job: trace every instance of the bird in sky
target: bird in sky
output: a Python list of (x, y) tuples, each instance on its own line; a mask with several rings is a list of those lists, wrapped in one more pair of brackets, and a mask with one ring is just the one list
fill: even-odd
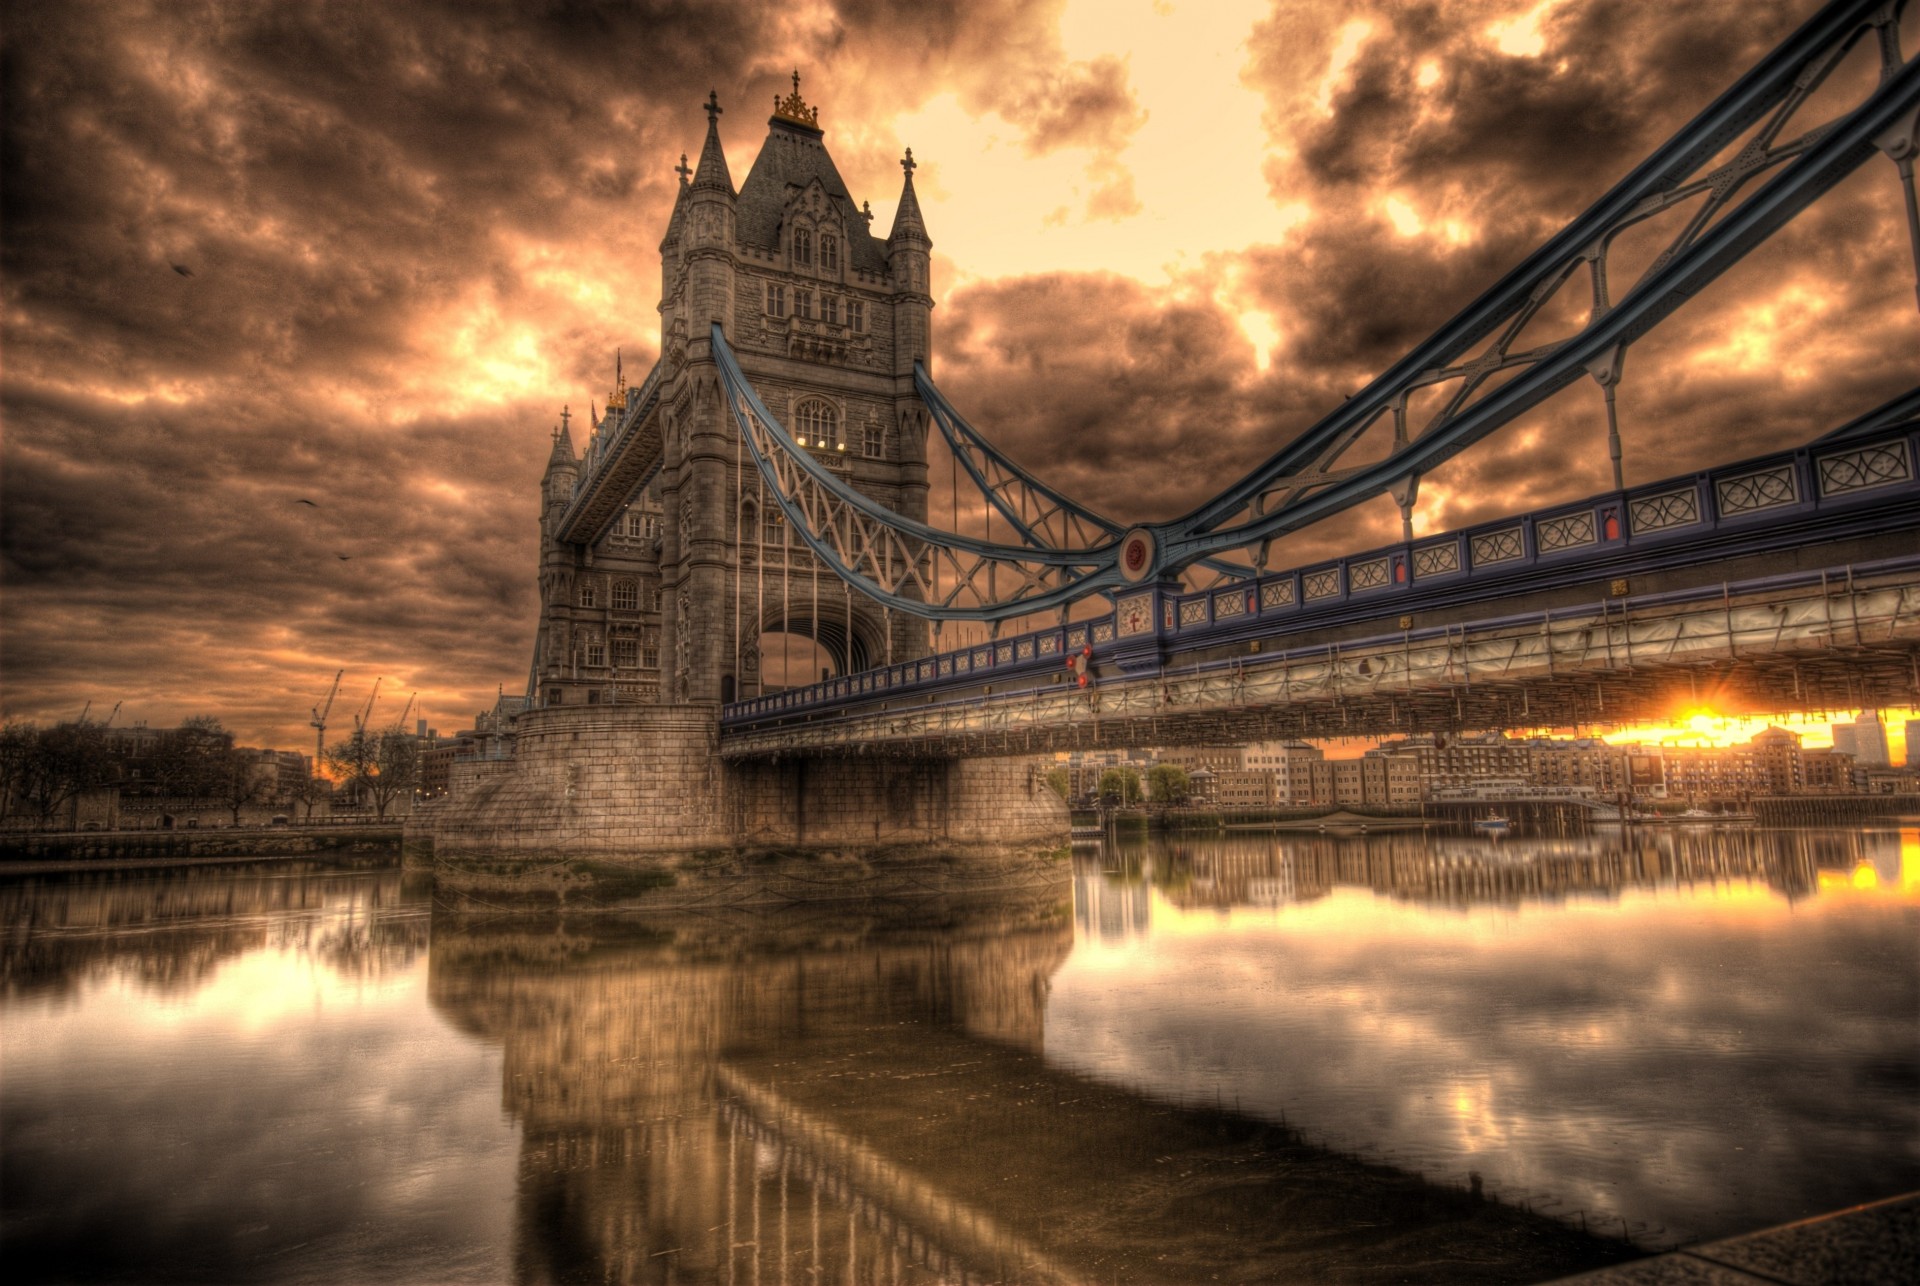
[(351, 555), (341, 554), (336, 554), (337, 558), (342, 561), (347, 561), (351, 559)]
[(299, 498), (296, 503), (311, 507), (318, 508), (317, 503), (307, 498)]
[(175, 263), (171, 265), (175, 272), (184, 277), (190, 277), (194, 275), (191, 269), (183, 265)]

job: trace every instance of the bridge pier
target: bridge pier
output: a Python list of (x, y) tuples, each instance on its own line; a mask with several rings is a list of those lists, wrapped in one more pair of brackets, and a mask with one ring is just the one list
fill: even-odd
[(720, 758), (715, 706), (544, 707), (519, 716), (512, 756), (457, 763), (447, 797), (422, 807), (409, 827), (409, 862), (432, 871), (441, 889), (457, 900), (526, 899), (583, 908), (764, 903), (924, 892), (965, 893), (1054, 882), (1066, 888), (1068, 815), (1034, 759), (885, 758), (855, 754), (726, 762)]

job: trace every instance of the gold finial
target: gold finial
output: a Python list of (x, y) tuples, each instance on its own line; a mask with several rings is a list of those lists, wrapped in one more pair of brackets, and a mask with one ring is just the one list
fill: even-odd
[(793, 73), (793, 91), (784, 101), (776, 96), (774, 114), (777, 118), (788, 120), (817, 129), (819, 108), (807, 106), (799, 93), (800, 75), (797, 69)]

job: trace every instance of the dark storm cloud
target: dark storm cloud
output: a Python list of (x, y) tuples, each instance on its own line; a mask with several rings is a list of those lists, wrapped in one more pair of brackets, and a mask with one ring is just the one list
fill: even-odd
[[(835, 5), (173, 4), (93, 0), (12, 12), (3, 68), (4, 472), (0, 472), (7, 716), (58, 717), (123, 695), (158, 721), (211, 708), (252, 739), (301, 744), (302, 713), (338, 668), (427, 688), (449, 722), (521, 671), (532, 626), (536, 480), (560, 404), (604, 400), (616, 346), (636, 378), (653, 356), (658, 253), (680, 152), (697, 150), (709, 87), (729, 106), (720, 124), (737, 180), (757, 148), (762, 110), (801, 67), (810, 99), (828, 100), (836, 159), (858, 193), (898, 190), (889, 120), (942, 94), (1007, 122), (1028, 154), (1086, 153), (1085, 217), (1122, 220), (1141, 210), (1125, 151), (1146, 117), (1121, 58), (1068, 59), (1058, 30), (1061, 6), (850, 0)], [(957, 265), (983, 279), (942, 299), (935, 366), (970, 419), (1064, 488), (1122, 519), (1172, 516), (1217, 491), (1358, 389), (1595, 197), (1802, 17), (1809, 4), (1666, 7), (1614, 0), (1545, 11), (1536, 56), (1502, 53), (1485, 34), (1501, 6), (1280, 7), (1250, 38), (1245, 80), (1265, 95), (1274, 199), (1302, 211), (1287, 232), (1204, 258), (1166, 287), (1115, 274), (992, 279), (993, 264)], [(1764, 252), (1629, 357), (1628, 477), (1654, 476), (1803, 438), (1891, 393), (1911, 339), (1910, 276), (1891, 176), (1869, 166)], [(1446, 526), (1597, 486), (1592, 404), (1547, 408), (1454, 463), (1423, 493), (1422, 522)], [(1289, 542), (1301, 559), (1396, 536), (1398, 514), (1377, 504)], [(1238, 322), (1248, 308), (1268, 315), (1280, 338), (1263, 365)], [(1374, 29), (1335, 69), (1340, 23), (1365, 18)], [(1381, 202), (1394, 193), (1425, 222), (1407, 232)], [(921, 200), (936, 242), (942, 214), (929, 186)]]
[(1126, 277), (1059, 274), (978, 285), (955, 293), (943, 322), (945, 351), (939, 377), (978, 426), (991, 426), (997, 444), (1085, 503), (1125, 515), (1166, 517), (1209, 494), (1218, 484), (1218, 467), (1241, 456), (1240, 427), (1248, 412), (1244, 384), (1252, 363), (1252, 348), (1225, 310), (1207, 300), (1173, 300)]

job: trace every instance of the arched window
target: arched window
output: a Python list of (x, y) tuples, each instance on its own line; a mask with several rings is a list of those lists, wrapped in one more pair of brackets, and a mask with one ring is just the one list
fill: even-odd
[(820, 252), (821, 267), (826, 271), (837, 272), (839, 265), (839, 251), (837, 238), (830, 234), (823, 234), (820, 241)]
[(796, 264), (808, 265), (812, 264), (812, 241), (811, 234), (806, 228), (796, 228), (793, 233), (793, 257)]
[(638, 610), (638, 594), (635, 582), (628, 580), (617, 580), (612, 586), (612, 607), (617, 610)]
[(870, 459), (881, 459), (884, 454), (884, 432), (877, 420), (870, 419), (865, 427), (863, 447), (863, 454)]
[(824, 400), (810, 399), (800, 403), (796, 409), (797, 435), (805, 446), (826, 449), (838, 447), (841, 443), (839, 417), (835, 408)]

